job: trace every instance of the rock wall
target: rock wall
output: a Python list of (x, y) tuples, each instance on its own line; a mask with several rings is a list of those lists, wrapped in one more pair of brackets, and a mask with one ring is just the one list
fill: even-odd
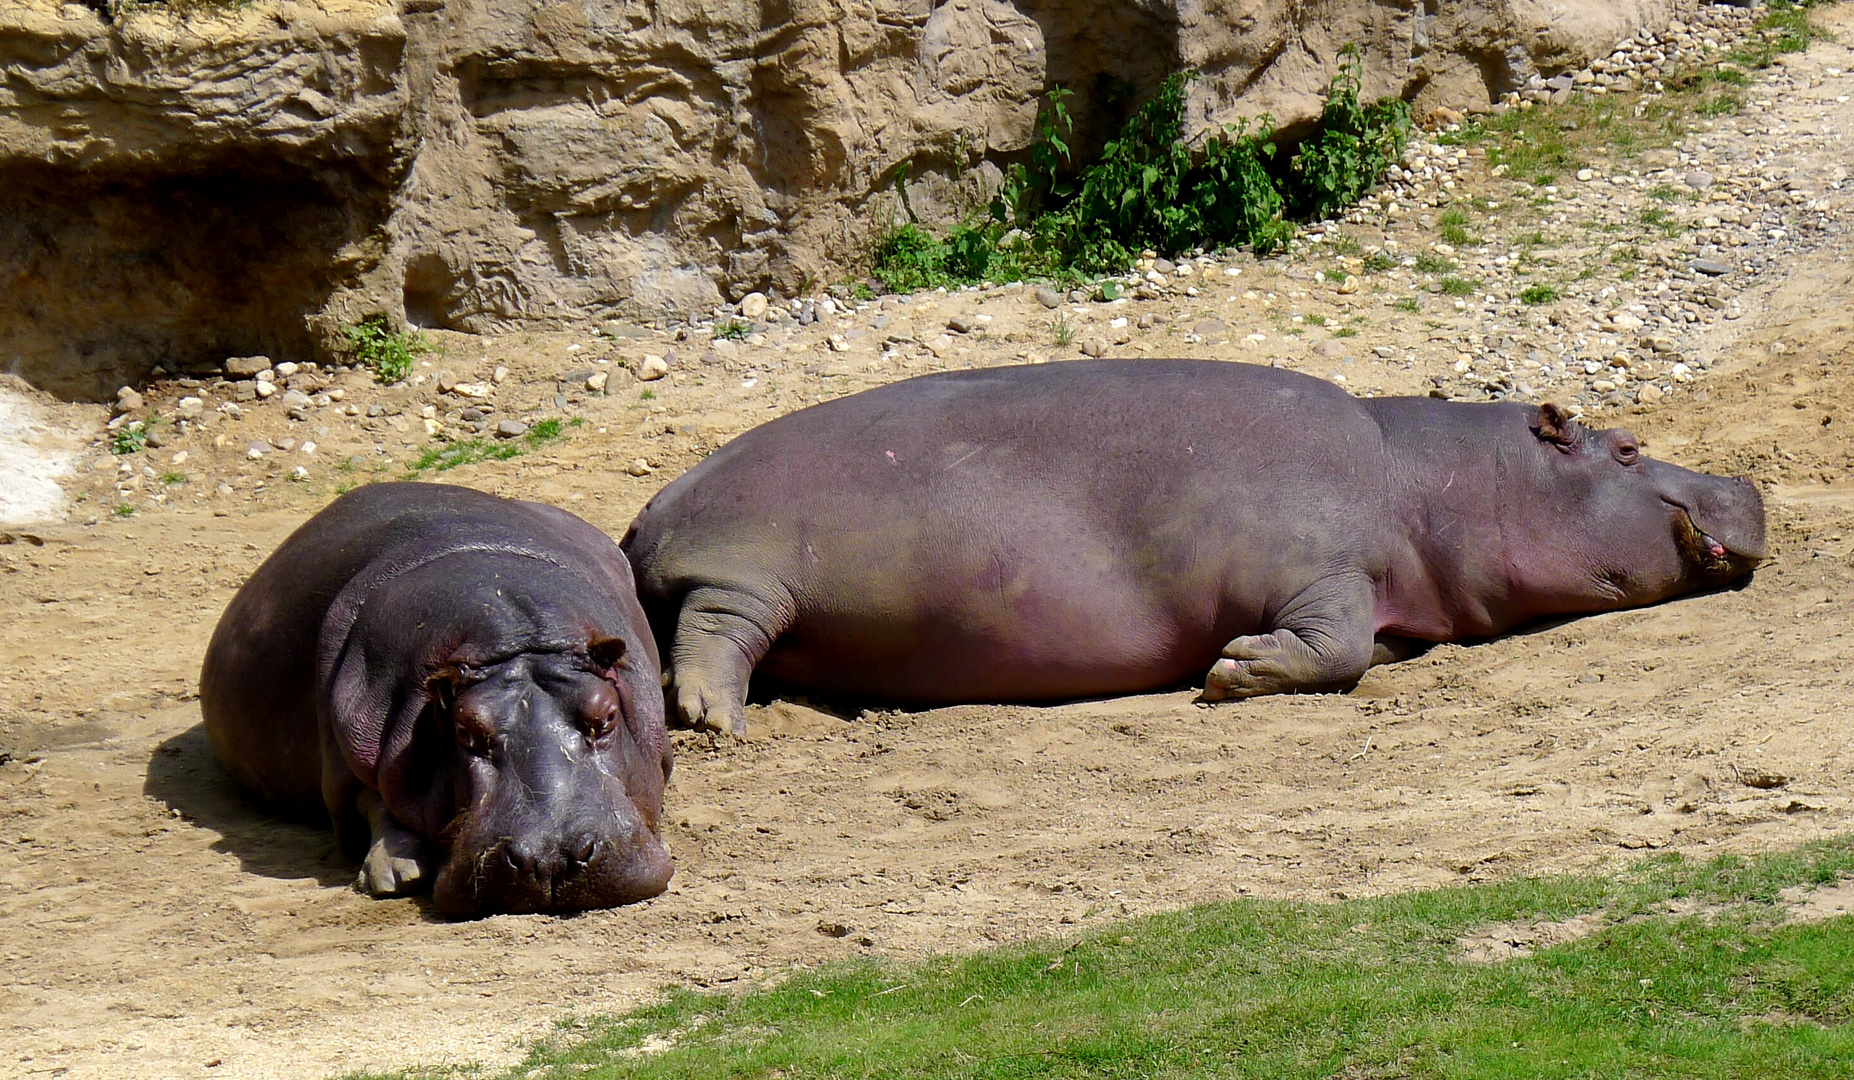
[(1043, 90), (1069, 86), (1081, 152), (1098, 145), (1166, 72), (1199, 68), (1189, 119), (1196, 127), (1266, 111), (1290, 128), (1315, 116), (1342, 44), (1365, 48), (1367, 92), (1459, 107), (1482, 106), (1532, 75), (1582, 65), (1637, 29), (1666, 23), (1671, 0), (1089, 0), (279, 0), (179, 17), (153, 8), (110, 19), (88, 7), (51, 0), (9, 0), (0, 15), (0, 366), (66, 397), (100, 397), (156, 366), (210, 365), (227, 355), (324, 353), (341, 324), (381, 310), (416, 325), (482, 332), (619, 315), (656, 318), (698, 312), (756, 289), (792, 295), (853, 270), (873, 236), (906, 212), (943, 222), (971, 209), (1030, 143)]

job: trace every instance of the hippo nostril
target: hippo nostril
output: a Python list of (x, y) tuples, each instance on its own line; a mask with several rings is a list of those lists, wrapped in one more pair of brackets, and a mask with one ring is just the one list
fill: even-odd
[(598, 838), (592, 834), (586, 834), (566, 844), (566, 851), (575, 867), (582, 867), (592, 862), (598, 852), (600, 844)]

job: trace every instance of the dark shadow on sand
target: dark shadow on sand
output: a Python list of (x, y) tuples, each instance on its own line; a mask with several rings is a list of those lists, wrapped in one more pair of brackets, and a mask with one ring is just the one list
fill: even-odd
[(211, 849), (236, 856), (245, 872), (278, 879), (314, 878), (323, 886), (352, 886), (358, 867), (340, 851), (331, 828), (326, 823), (287, 818), (241, 789), (214, 756), (202, 724), (198, 724), (161, 742), (149, 761), (143, 794), (157, 800), (193, 824), (220, 834)]

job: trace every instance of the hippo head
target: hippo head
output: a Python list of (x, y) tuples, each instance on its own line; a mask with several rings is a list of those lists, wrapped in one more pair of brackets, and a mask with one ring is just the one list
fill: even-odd
[(1758, 491), (1749, 481), (1699, 473), (1642, 456), (1637, 438), (1625, 429), (1594, 429), (1579, 425), (1555, 405), (1545, 404), (1531, 418), (1529, 448), (1518, 468), (1507, 466), (1501, 497), (1507, 552), (1512, 574), (1536, 600), (1536, 614), (1645, 605), (1681, 594), (1721, 586), (1751, 572), (1766, 556), (1764, 509)]
[(376, 791), (395, 820), (427, 843), (436, 869), (432, 897), (439, 912), (456, 919), (503, 913), (568, 912), (621, 905), (655, 896), (665, 889), (673, 868), (659, 833), (659, 817), (671, 764), (655, 650), (641, 615), (550, 567), (500, 565), (489, 558), (448, 560), (378, 586), (360, 614), (334, 667), (332, 727), (357, 778)]
[(594, 643), (589, 655), (530, 653), (482, 667), (450, 664), (430, 681), (438, 726), (448, 726), (454, 742), (449, 764), (455, 813), (440, 834), (447, 852), (432, 888), (436, 907), (452, 917), (519, 912), (561, 912), (613, 906), (652, 897), (664, 890), (671, 874), (670, 858), (658, 835), (658, 818), (670, 763), (666, 740), (643, 724), (625, 683), (611, 674), (622, 639)]

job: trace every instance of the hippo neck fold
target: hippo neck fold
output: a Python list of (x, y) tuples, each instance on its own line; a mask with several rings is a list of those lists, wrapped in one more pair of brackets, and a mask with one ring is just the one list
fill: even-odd
[(1391, 517), (1401, 535), (1387, 537), (1386, 579), (1379, 591), (1377, 632), (1435, 640), (1488, 636), (1530, 618), (1525, 573), (1513, 560), (1513, 533), (1526, 528), (1516, 500), (1538, 499), (1540, 493), (1528, 491), (1524, 471), (1510, 467), (1513, 434), (1527, 435), (1523, 406), (1445, 402), (1431, 399), (1388, 398), (1363, 401), (1383, 430)]

